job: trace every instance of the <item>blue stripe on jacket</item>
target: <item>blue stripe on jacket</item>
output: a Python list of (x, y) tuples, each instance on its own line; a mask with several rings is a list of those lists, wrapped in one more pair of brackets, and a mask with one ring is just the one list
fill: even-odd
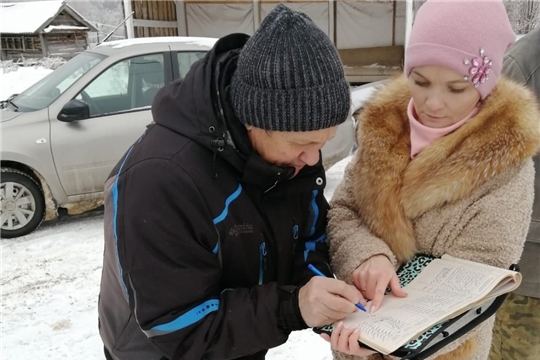
[(205, 302), (195, 307), (168, 323), (156, 326), (149, 330), (142, 330), (149, 337), (151, 337), (168, 334), (185, 328), (198, 322), (211, 313), (217, 311), (219, 308), (219, 300), (213, 299)]
[(316, 200), (318, 194), (318, 190), (313, 190), (312, 197), (311, 205), (314, 215), (314, 217), (313, 222), (311, 227), (310, 236), (312, 236), (315, 234), (317, 221), (318, 221), (319, 213), (319, 209)]
[(242, 187), (240, 183), (237, 189), (237, 190), (228, 197), (225, 202), (225, 206), (223, 211), (222, 211), (220, 215), (213, 219), (213, 221), (214, 225), (215, 225), (221, 222), (227, 217), (230, 204), (236, 199), (238, 198), (242, 191)]
[[(240, 183), (238, 187), (230, 196), (228, 196), (225, 202), (224, 210), (220, 213), (220, 215), (213, 219), (213, 224), (216, 225), (221, 222), (227, 217), (229, 209), (230, 204), (239, 197), (242, 191), (242, 186)], [(217, 255), (219, 248), (219, 242), (217, 242), (212, 252)]]
[(114, 240), (115, 242), (116, 256), (119, 269), (119, 273), (123, 288), (127, 298), (129, 298), (129, 296), (126, 285), (123, 278), (123, 270), (120, 263), (118, 247), (117, 221), (118, 211), (118, 184), (120, 175), (125, 164), (127, 160), (133, 149), (133, 145), (129, 150), (124, 159), (116, 175), (116, 179), (112, 188), (113, 204), (113, 224), (112, 222)]
[[(311, 206), (313, 213), (313, 220), (310, 231), (310, 236), (315, 235), (317, 222), (319, 217), (319, 209), (316, 199), (317, 201), (318, 190), (313, 190), (312, 195)], [(309, 251), (314, 251), (317, 243), (326, 243), (326, 234), (322, 234), (319, 238), (309, 241), (305, 242), (304, 261), (307, 261), (307, 256), (308, 258)]]

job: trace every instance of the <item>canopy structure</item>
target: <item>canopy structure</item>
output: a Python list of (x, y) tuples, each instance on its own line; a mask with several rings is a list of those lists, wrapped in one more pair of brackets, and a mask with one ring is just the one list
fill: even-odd
[(172, 36), (221, 37), (228, 34), (238, 32), (253, 34), (270, 11), (279, 3), (284, 3), (291, 8), (306, 13), (332, 40), (340, 52), (346, 73), (351, 82), (368, 82), (383, 79), (402, 70), (403, 52), (407, 30), (407, 14), (413, 15), (407, 11), (408, 7), (412, 8), (412, 0), (403, 1), (379, 0), (372, 1), (358, 0), (337, 1), (333, 0), (215, 0), (123, 0), (126, 15), (133, 13), (133, 17), (126, 22), (128, 37)]

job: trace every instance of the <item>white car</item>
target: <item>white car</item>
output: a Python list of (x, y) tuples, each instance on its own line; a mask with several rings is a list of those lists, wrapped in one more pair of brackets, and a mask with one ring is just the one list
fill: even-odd
[[(185, 76), (191, 65), (211, 49), (217, 39), (184, 37), (165, 37), (161, 38), (142, 38), (109, 42), (80, 54), (20, 94), (3, 101), (1, 112), (2, 130), (0, 206), (1, 222), (0, 234), (2, 238), (12, 238), (27, 234), (37, 228), (42, 221), (56, 218), (58, 207), (66, 208), (69, 214), (77, 214), (100, 206), (103, 199), (104, 182), (114, 166), (152, 120), (150, 108), (154, 95), (164, 84)], [(337, 135), (323, 149), (323, 161), (327, 167), (349, 155), (355, 144), (354, 120), (350, 117), (340, 128)]]

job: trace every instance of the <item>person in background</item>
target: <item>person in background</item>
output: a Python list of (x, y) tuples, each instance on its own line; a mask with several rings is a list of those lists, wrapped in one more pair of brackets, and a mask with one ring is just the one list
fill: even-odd
[(99, 303), (100, 332), (108, 359), (137, 360), (264, 359), (267, 350), (284, 343), (292, 331), (328, 324), (356, 311), (355, 303), (363, 299), (356, 288), (333, 278), (314, 275), (307, 267), (312, 264), (326, 275), (331, 275), (325, 238), (328, 205), (324, 197), (325, 175), (319, 151), (348, 117), (350, 106), (350, 92), (337, 51), (328, 37), (304, 14), (279, 5), (265, 19), (254, 35), (233, 34), (220, 39), (205, 57), (193, 65), (185, 79), (168, 84), (157, 94), (152, 107), (154, 122), (117, 165), (105, 185), (105, 251)]
[[(490, 360), (537, 360), (540, 353), (540, 216), (540, 160), (537, 155), (534, 159), (536, 171), (535, 188), (536, 195), (533, 207), (532, 219), (522, 257), (519, 263), (520, 271), (523, 276), (523, 281), (519, 288), (508, 296), (505, 302), (498, 311), (495, 322)], [(529, 87), (540, 98), (540, 26), (516, 42), (505, 55), (502, 72), (510, 78)]]
[[(376, 313), (383, 302), (385, 290), (389, 285), (394, 295), (403, 297), (407, 295), (401, 287), (395, 270), (418, 254), (439, 257), (449, 255), (507, 269), (520, 258), (531, 218), (534, 193), (534, 166), (532, 158), (540, 147), (540, 113), (534, 94), (527, 88), (501, 76), (504, 53), (514, 43), (515, 37), (502, 0), (466, 1), (427, 0), (418, 11), (405, 52), (405, 74), (386, 85), (368, 101), (358, 119), (358, 149), (332, 199), (329, 215), (328, 236), (332, 265), (338, 278), (355, 285), (366, 299), (372, 300), (370, 309)], [(489, 357), (494, 315), (429, 358), (439, 360), (485, 360)], [(363, 356), (352, 340), (358, 338), (353, 329), (344, 329), (341, 323), (327, 340), (332, 344), (335, 359), (357, 359)], [(374, 353), (369, 359), (391, 358)]]

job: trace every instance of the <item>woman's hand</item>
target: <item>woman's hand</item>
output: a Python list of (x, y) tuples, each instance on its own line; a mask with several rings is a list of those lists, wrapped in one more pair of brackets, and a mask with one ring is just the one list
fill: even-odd
[(395, 296), (402, 297), (408, 296), (406, 292), (402, 290), (399, 284), (399, 279), (393, 266), (389, 259), (384, 255), (375, 255), (370, 258), (360, 265), (353, 273), (353, 281), (355, 285), (366, 299), (372, 300), (370, 312), (375, 312), (381, 305), (387, 286), (390, 286), (392, 292)]
[(335, 350), (347, 354), (357, 356), (367, 356), (377, 353), (374, 351), (370, 350), (360, 347), (358, 340), (360, 334), (358, 328), (344, 329), (343, 321), (339, 323), (334, 329), (331, 336), (325, 334), (321, 334), (321, 337), (326, 341), (331, 343), (331, 347)]

